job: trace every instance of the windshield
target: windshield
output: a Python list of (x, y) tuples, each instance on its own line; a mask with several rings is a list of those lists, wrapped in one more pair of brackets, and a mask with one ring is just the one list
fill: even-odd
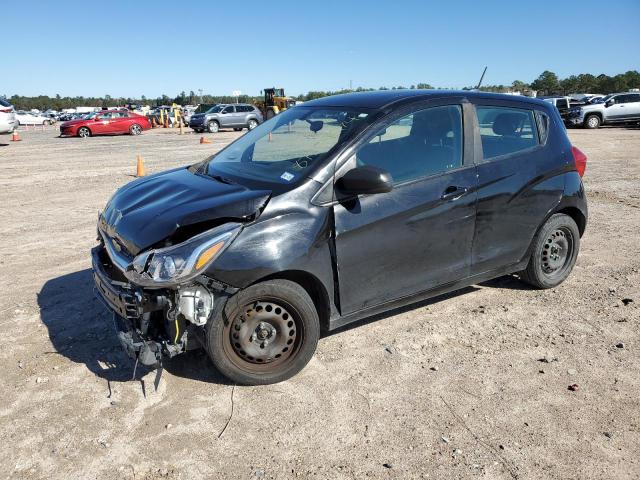
[(244, 183), (241, 179), (247, 180), (251, 183), (264, 183), (289, 186), (308, 176), (311, 171), (325, 159), (334, 147), (343, 143), (370, 122), (369, 112), (342, 108), (334, 108), (295, 107), (285, 111), (251, 131), (211, 158), (205, 170), (210, 175)]

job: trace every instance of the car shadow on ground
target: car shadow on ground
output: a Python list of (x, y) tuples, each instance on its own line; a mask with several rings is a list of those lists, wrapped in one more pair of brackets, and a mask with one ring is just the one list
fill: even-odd
[[(125, 354), (116, 336), (112, 315), (94, 294), (91, 269), (86, 269), (49, 280), (43, 286), (37, 297), (42, 322), (47, 328), (54, 351), (46, 353), (62, 355), (75, 363), (82, 363), (95, 375), (110, 382), (127, 382), (134, 379), (133, 375), (135, 362)], [(163, 360), (163, 368), (173, 375), (209, 383), (230, 384), (215, 368), (203, 350), (195, 350), (171, 359)], [(138, 364), (136, 369), (135, 380), (139, 381), (154, 369)]]
[[(94, 293), (91, 269), (86, 269), (49, 280), (44, 285), (37, 297), (42, 322), (47, 327), (49, 336), (55, 351), (46, 353), (62, 355), (75, 363), (82, 363), (95, 375), (110, 382), (126, 382), (134, 380), (141, 381), (152, 369), (139, 364), (134, 375), (135, 362), (126, 355), (117, 339), (112, 315)], [(229, 381), (216, 370), (204, 350), (194, 350), (170, 359), (163, 360), (163, 368), (173, 375), (204, 382), (230, 385)], [(370, 317), (324, 334), (323, 338), (347, 331), (354, 328), (476, 291), (479, 287), (471, 286)], [(512, 276), (507, 276), (481, 283), (482, 287), (509, 289), (529, 289), (532, 288)]]

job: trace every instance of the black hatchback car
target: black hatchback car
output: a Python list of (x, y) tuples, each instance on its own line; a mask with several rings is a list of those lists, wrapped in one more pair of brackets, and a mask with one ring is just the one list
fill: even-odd
[(92, 250), (94, 277), (100, 296), (115, 314), (121, 343), (130, 355), (148, 366), (191, 349), (205, 347), (218, 371), (240, 384), (265, 384), (286, 380), (301, 370), (312, 357), (322, 330), (327, 331), (372, 315), (499, 276), (515, 273), (524, 281), (539, 288), (552, 288), (564, 281), (573, 269), (588, 216), (582, 180), (587, 158), (570, 143), (557, 110), (547, 101), (473, 92), (401, 90), (331, 96), (291, 108), (259, 126), (207, 160), (136, 180), (118, 190), (98, 218), (98, 245)]

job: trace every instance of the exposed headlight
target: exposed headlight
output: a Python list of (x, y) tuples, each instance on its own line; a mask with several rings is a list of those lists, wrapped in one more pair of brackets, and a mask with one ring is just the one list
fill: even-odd
[(182, 243), (169, 247), (147, 251), (136, 256), (127, 269), (125, 274), (130, 281), (138, 285), (151, 287), (172, 286), (183, 283), (196, 277), (212, 263), (233, 240), (241, 229), (241, 225), (237, 223), (231, 223), (213, 229), (198, 235)]

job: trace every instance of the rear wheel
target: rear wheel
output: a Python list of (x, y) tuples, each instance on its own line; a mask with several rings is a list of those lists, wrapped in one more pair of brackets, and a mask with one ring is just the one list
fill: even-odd
[(267, 119), (270, 119), (274, 117), (275, 116), (275, 112), (271, 109), (269, 109), (268, 111), (267, 109), (266, 115)]
[(129, 133), (134, 136), (140, 135), (142, 132), (142, 128), (141, 126), (137, 124), (133, 124), (129, 129)]
[(530, 259), (526, 269), (520, 273), (522, 280), (538, 288), (546, 289), (555, 287), (564, 281), (571, 272), (575, 264), (579, 250), (580, 242), (579, 230), (574, 220), (566, 214), (553, 214), (536, 235), (533, 241)]
[(78, 136), (82, 138), (87, 138), (91, 136), (91, 131), (86, 127), (80, 127), (78, 130)]
[(589, 115), (585, 118), (584, 125), (585, 127), (589, 129), (598, 129), (601, 123), (600, 117), (597, 115)]
[(286, 280), (273, 280), (256, 284), (241, 291), (228, 301), (223, 315), (209, 321), (207, 329), (207, 350), (216, 368), (224, 375), (238, 384), (251, 385), (271, 384), (287, 380), (304, 368), (311, 358), (316, 348), (320, 331), (318, 315), (312, 300), (303, 288), (296, 283)]
[(207, 128), (210, 133), (217, 133), (219, 130), (219, 125), (217, 121), (213, 120), (207, 124)]

